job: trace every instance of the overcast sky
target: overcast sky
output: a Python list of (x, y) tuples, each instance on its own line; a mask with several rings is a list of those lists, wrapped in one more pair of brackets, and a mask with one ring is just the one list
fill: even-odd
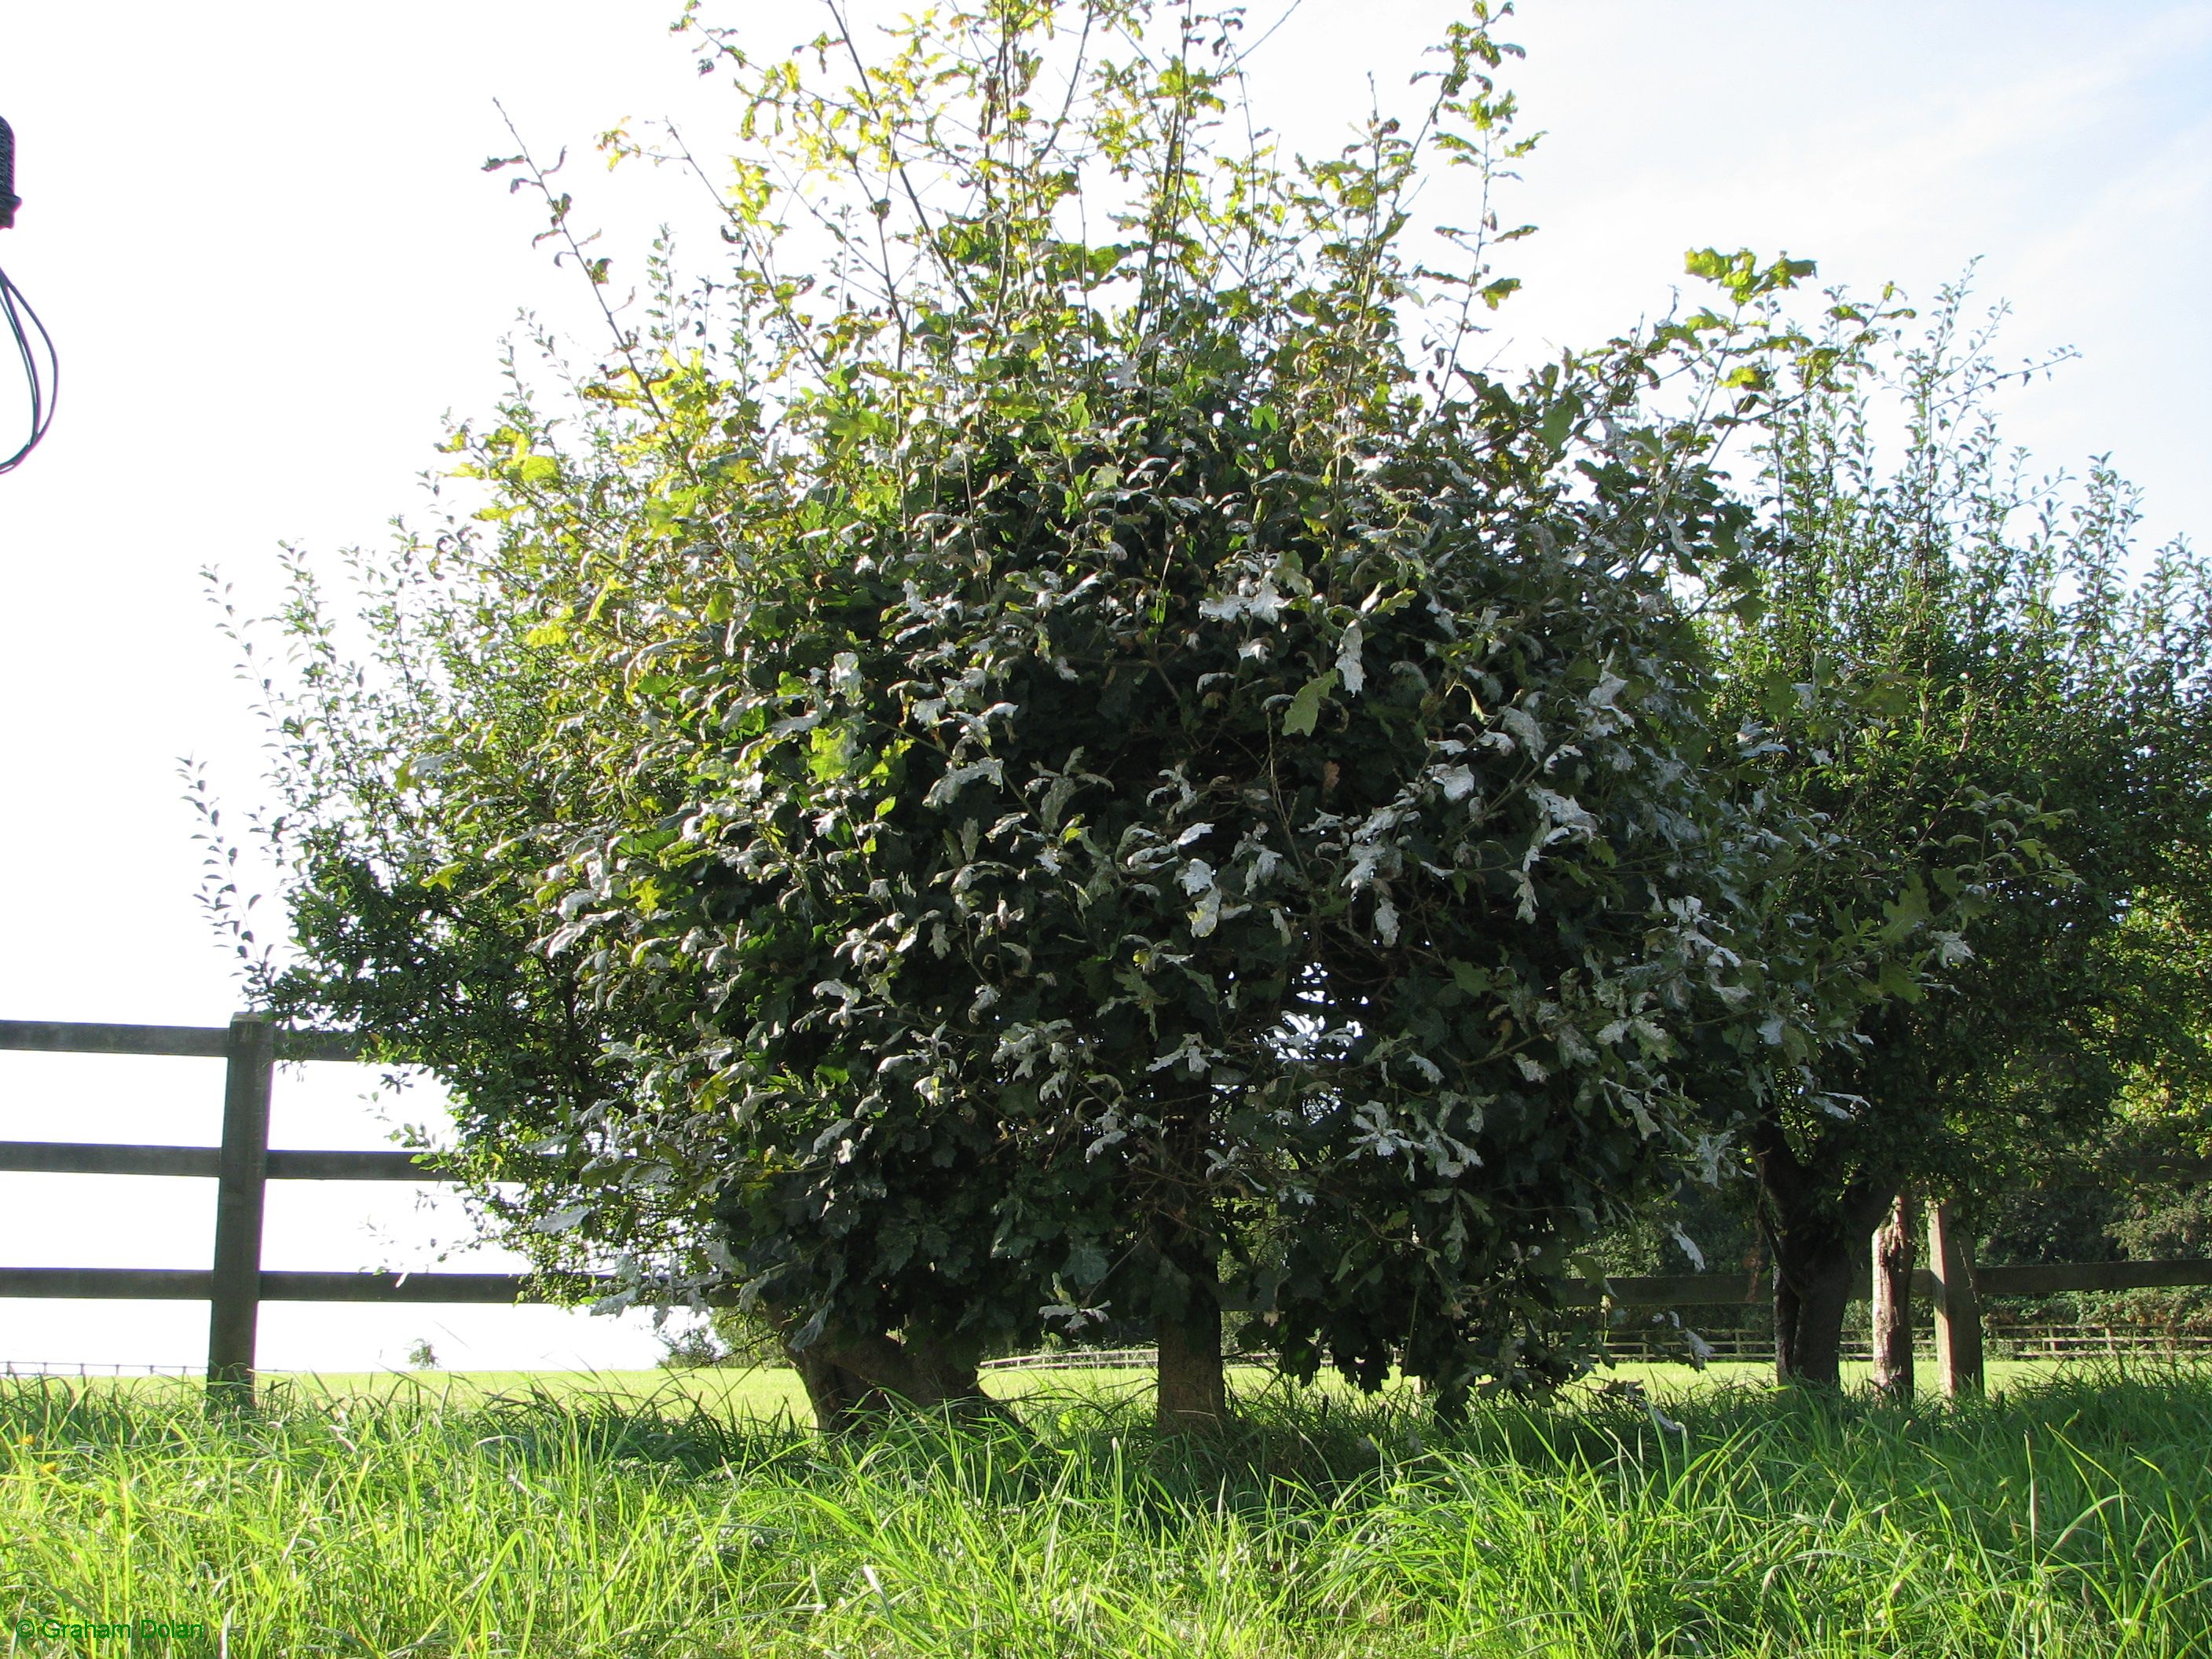
[[(496, 343), (526, 307), (559, 322), (578, 315), (571, 282), (528, 243), (539, 222), (480, 162), (511, 149), (495, 98), (544, 153), (568, 146), (580, 220), (606, 226), (618, 284), (656, 222), (691, 212), (669, 178), (600, 168), (591, 140), (623, 117), (676, 116), (708, 149), (730, 97), (665, 31), (676, 0), (300, 3), (17, 3), (0, 30), (0, 112), (16, 129), (22, 212), (0, 256), (62, 346), (64, 401), (46, 446), (0, 485), (0, 891), (6, 895), (0, 1018), (222, 1024), (239, 997), (193, 902), (198, 854), (176, 773), (179, 757), (204, 758), (239, 808), (255, 794), (257, 738), (196, 574), (208, 564), (264, 599), (280, 540), (328, 555), (413, 507), (445, 414), (482, 411), (496, 390)], [(2010, 399), (2008, 431), (2054, 467), (2106, 453), (2145, 490), (2146, 544), (2212, 523), (2212, 3), (2120, 0), (1535, 0), (1500, 31), (1529, 50), (1510, 76), (1542, 140), (1502, 213), (1541, 226), (1510, 266), (1528, 285), (1501, 315), (1500, 357), (1513, 362), (1603, 336), (1668, 308), (1688, 246), (1747, 246), (1819, 259), (1822, 279), (1928, 295), (1978, 257), (1978, 294), (2011, 303), (2008, 356), (2077, 348), (2081, 359)], [(659, 1351), (643, 1316), (610, 1321), (550, 1310), (270, 1307), (263, 1310), (264, 1365), (354, 1369), (395, 1364), (421, 1335), (451, 1364), (640, 1364)], [(1455, 12), (1431, 0), (1306, 0), (1253, 59), (1262, 114), (1309, 152), (1336, 145), (1369, 98), (1399, 99), (1419, 45)], [(0, 1175), (0, 1264), (204, 1266), (213, 1232), (211, 1182)], [(0, 1138), (212, 1142), (221, 1067), (204, 1062), (0, 1055)], [(310, 1183), (271, 1188), (270, 1267), (430, 1267), (429, 1240), (466, 1237), (458, 1212), (416, 1213), (407, 1189)], [(206, 1336), (199, 1304), (0, 1302), (0, 1359), (198, 1364)], [(347, 1067), (279, 1081), (277, 1144), (378, 1146), (390, 1129)], [(708, 1), (769, 48), (822, 26), (808, 0)], [(1282, 15), (1273, 0), (1252, 6), (1252, 39)], [(416, 1095), (398, 1115), (434, 1119), (435, 1097)], [(1448, 184), (1421, 205), (1453, 219)]]

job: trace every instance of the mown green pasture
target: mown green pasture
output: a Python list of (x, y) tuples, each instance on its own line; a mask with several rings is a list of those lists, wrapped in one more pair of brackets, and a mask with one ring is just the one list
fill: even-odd
[(985, 1432), (904, 1422), (857, 1446), (830, 1445), (793, 1425), (796, 1401), (774, 1374), (689, 1373), (570, 1379), (426, 1375), (281, 1381), (258, 1413), (209, 1419), (190, 1385), (0, 1380), (0, 1644), (20, 1620), (205, 1621), (205, 1644), (19, 1635), (0, 1652), (428, 1656), (2212, 1656), (2212, 1370), (2134, 1366), (2001, 1373), (1990, 1403), (1954, 1409), (1806, 1397), (1741, 1382), (1656, 1389), (1653, 1403), (1582, 1393), (1550, 1407), (1492, 1402), (1461, 1429), (1439, 1433), (1412, 1401), (1243, 1384), (1243, 1425), (1222, 1445), (1168, 1449), (1148, 1434), (1138, 1376), (1051, 1373), (1001, 1376), (1016, 1421)]

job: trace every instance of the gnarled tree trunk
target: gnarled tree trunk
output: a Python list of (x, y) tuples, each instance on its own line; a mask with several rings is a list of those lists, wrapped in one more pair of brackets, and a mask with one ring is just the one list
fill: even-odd
[(1765, 1119), (1754, 1123), (1748, 1138), (1760, 1186), (1762, 1231), (1774, 1265), (1773, 1299), (1778, 1382), (1839, 1389), (1844, 1319), (1858, 1265), (1865, 1257), (1873, 1229), (1890, 1208), (1897, 1186), (1862, 1177), (1835, 1192), (1796, 1158), (1778, 1124)]
[(817, 1346), (803, 1349), (793, 1347), (787, 1340), (783, 1347), (808, 1396), (818, 1431), (827, 1437), (860, 1432), (872, 1414), (888, 1409), (890, 1399), (861, 1377), (835, 1363)]
[(1840, 1360), (1844, 1322), (1858, 1255), (1847, 1237), (1831, 1228), (1800, 1226), (1796, 1238), (1774, 1237), (1770, 1240), (1776, 1260), (1775, 1310), (1778, 1381), (1834, 1389), (1840, 1387)]
[(1002, 1414), (1002, 1407), (982, 1392), (974, 1346), (914, 1329), (901, 1338), (878, 1333), (856, 1333), (831, 1324), (804, 1346), (796, 1346), (787, 1331), (782, 1345), (805, 1389), (821, 1432), (836, 1435), (860, 1432), (887, 1411), (901, 1405), (924, 1411), (945, 1409), (961, 1418), (975, 1419)]

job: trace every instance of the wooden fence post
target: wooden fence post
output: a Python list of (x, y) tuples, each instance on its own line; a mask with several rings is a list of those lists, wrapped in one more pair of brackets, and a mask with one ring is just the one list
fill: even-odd
[(1873, 1383), (1876, 1391), (1891, 1399), (1906, 1403), (1912, 1400), (1916, 1385), (1911, 1297), (1916, 1250), (1917, 1201), (1910, 1191), (1899, 1191), (1887, 1220), (1873, 1234), (1871, 1269)]
[(267, 1160), (268, 1129), (275, 1059), (275, 1027), (263, 1016), (240, 1013), (230, 1024), (212, 1273), (207, 1380), (209, 1405), (252, 1405)]
[(1937, 1361), (1942, 1392), (1948, 1400), (1981, 1395), (1984, 1386), (1984, 1351), (1979, 1303), (1975, 1286), (1970, 1247), (1945, 1205), (1938, 1203), (1929, 1207), (1929, 1266), (1934, 1279)]

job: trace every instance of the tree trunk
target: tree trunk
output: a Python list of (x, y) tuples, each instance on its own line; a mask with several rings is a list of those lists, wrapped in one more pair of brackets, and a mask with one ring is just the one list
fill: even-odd
[(1159, 1260), (1153, 1316), (1158, 1355), (1156, 1423), (1159, 1433), (1177, 1436), (1217, 1432), (1226, 1424), (1227, 1410), (1218, 1275), (1218, 1243), (1202, 1155), (1208, 1127), (1203, 1096), (1196, 1103), (1185, 1099), (1163, 1113), (1162, 1198), (1155, 1212), (1154, 1232)]
[(817, 1346), (801, 1350), (785, 1345), (785, 1351), (806, 1393), (819, 1431), (827, 1437), (860, 1433), (873, 1416), (888, 1408), (891, 1401), (879, 1389), (872, 1388), (863, 1379), (831, 1361)]
[(1778, 1381), (1833, 1389), (1840, 1388), (1840, 1361), (1844, 1322), (1851, 1285), (1855, 1253), (1843, 1236), (1831, 1235), (1785, 1243), (1777, 1240), (1775, 1302)]
[(787, 1336), (784, 1347), (808, 1395), (818, 1429), (827, 1436), (862, 1432), (886, 1412), (901, 1405), (924, 1411), (944, 1409), (962, 1419), (974, 1419), (1002, 1414), (1002, 1408), (982, 1392), (974, 1345), (947, 1341), (925, 1331), (910, 1331), (903, 1340), (879, 1333), (856, 1334), (832, 1325), (804, 1348), (794, 1347)]
[(1761, 1224), (1773, 1263), (1777, 1381), (1831, 1389), (1839, 1389), (1844, 1319), (1856, 1267), (1874, 1229), (1891, 1208), (1897, 1184), (1862, 1176), (1838, 1192), (1797, 1158), (1779, 1122), (1765, 1118), (1753, 1121), (1747, 1137), (1760, 1187)]
[(1916, 1257), (1917, 1202), (1910, 1193), (1900, 1193), (1893, 1201), (1889, 1217), (1875, 1232), (1872, 1250), (1872, 1325), (1873, 1385), (1877, 1392), (1896, 1401), (1909, 1402), (1915, 1394), (1915, 1379), (1911, 1295)]
[(1800, 1302), (1794, 1286), (1777, 1267), (1772, 1282), (1772, 1319), (1776, 1354), (1775, 1364), (1777, 1383), (1787, 1384), (1796, 1376), (1796, 1338), (1800, 1317)]
[(1217, 1431), (1225, 1423), (1227, 1410), (1220, 1309), (1212, 1285), (1194, 1279), (1180, 1315), (1160, 1314), (1155, 1321), (1158, 1359), (1156, 1425), (1163, 1434), (1182, 1435)]

